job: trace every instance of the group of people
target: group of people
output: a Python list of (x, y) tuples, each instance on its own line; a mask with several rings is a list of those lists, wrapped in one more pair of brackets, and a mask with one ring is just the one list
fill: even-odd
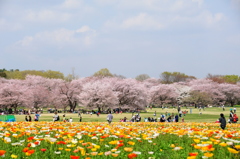
[(122, 119), (120, 119), (120, 122), (127, 122), (127, 118), (125, 117)]
[[(73, 121), (72, 117), (71, 117), (68, 119), (67, 119), (65, 114), (63, 114), (62, 122), (63, 121), (64, 122), (68, 122), (72, 123)], [(57, 113), (56, 111), (53, 117), (53, 121), (55, 122), (60, 121), (60, 117)], [(80, 120), (79, 120), (81, 123), (82, 119), (81, 114), (80, 116)]]
[[(226, 128), (227, 122), (223, 113), (222, 114), (221, 112), (220, 117), (218, 120), (219, 124), (220, 122), (220, 127), (224, 130)], [(228, 123), (237, 123), (238, 119), (238, 117), (236, 113), (234, 113), (231, 109), (230, 112)]]
[[(32, 121), (32, 118), (29, 112), (28, 115), (25, 116), (25, 121), (30, 122)], [(36, 112), (34, 116), (34, 121), (39, 121), (39, 119), (40, 115), (39, 112)]]
[(236, 111), (230, 110), (229, 121), (227, 122), (232, 123), (237, 123), (238, 119), (238, 117), (236, 113)]
[(141, 122), (141, 118), (140, 114), (135, 114), (137, 115), (133, 115), (130, 121), (133, 122)]

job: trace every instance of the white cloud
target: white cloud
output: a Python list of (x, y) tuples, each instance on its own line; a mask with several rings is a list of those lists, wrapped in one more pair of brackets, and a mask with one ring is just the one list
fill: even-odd
[(19, 30), (23, 27), (19, 24), (14, 22), (9, 22), (5, 19), (0, 19), (0, 31), (14, 31)]
[(213, 14), (213, 13), (206, 11), (202, 11), (204, 12), (200, 12), (198, 15), (192, 16), (184, 16), (178, 15), (174, 17), (171, 21), (172, 24), (171, 25), (181, 24), (182, 23), (186, 25), (184, 26), (188, 26), (185, 24), (190, 24), (203, 27), (210, 28), (218, 28), (220, 27), (219, 24), (220, 23), (224, 21), (225, 17), (223, 13), (217, 13)]
[(75, 31), (78, 33), (82, 33), (92, 31), (96, 31), (90, 28), (91, 27), (84, 25), (86, 26), (83, 26), (79, 29)]
[(42, 10), (37, 12), (37, 11), (30, 10), (32, 11), (26, 11), (26, 17), (25, 15), (24, 20), (36, 22), (56, 22), (60, 21), (61, 22), (69, 20), (71, 18), (71, 14), (67, 13), (61, 12), (50, 10)]
[(124, 29), (145, 30), (155, 30), (168, 29), (169, 27), (174, 28), (181, 26), (182, 27), (187, 28), (194, 26), (204, 28), (212, 29), (212, 28), (216, 29), (220, 29), (222, 24), (226, 19), (225, 15), (222, 13), (212, 13), (208, 11), (203, 11), (196, 14), (192, 15), (172, 14), (166, 15), (167, 16), (154, 14), (140, 13), (136, 16), (129, 17), (124, 19), (125, 20), (120, 20), (116, 18), (108, 21), (104, 24), (105, 30), (113, 29), (115, 30)]
[(198, 6), (201, 7), (204, 2), (204, 0), (191, 0), (194, 2), (198, 3)]
[(33, 40), (33, 37), (31, 36), (27, 36), (25, 37), (21, 40), (17, 42), (18, 45), (25, 46), (29, 46)]
[(84, 28), (87, 28), (93, 32), (84, 32), (86, 34), (82, 34), (83, 32), (79, 32), (79, 29), (76, 30), (60, 29), (49, 32), (50, 31), (40, 32), (32, 36), (27, 36), (25, 37), (21, 40), (15, 43), (14, 47), (17, 48), (22, 48), (27, 49), (36, 48), (34, 49), (45, 47), (57, 47), (58, 49), (66, 47), (70, 47), (74, 48), (79, 49), (86, 47), (92, 44), (96, 36), (96, 34), (94, 30), (90, 28), (85, 26), (86, 27), (81, 27), (80, 30)]
[(67, 9), (76, 9), (80, 7), (82, 4), (83, 6), (83, 1), (81, 0), (65, 0), (60, 6), (60, 8)]
[(203, 12), (197, 16), (196, 15), (195, 19), (192, 20), (206, 27), (215, 28), (219, 28), (219, 23), (221, 23), (225, 18), (224, 14), (222, 13), (216, 13), (214, 14), (210, 12), (206, 11)]
[(140, 14), (134, 17), (129, 18), (123, 21), (121, 25), (122, 28), (127, 29), (131, 28), (134, 29), (146, 30), (153, 29), (161, 29), (163, 28), (163, 24), (162, 24), (156, 19), (149, 15), (145, 13), (140, 13)]
[(126, 9), (134, 9), (154, 11), (161, 12), (170, 12), (168, 11), (175, 12), (181, 11), (184, 12), (189, 12), (189, 10), (193, 11), (200, 7), (205, 2), (202, 0), (158, 0), (130, 0), (132, 1), (126, 0), (100, 0), (102, 1), (96, 0), (96, 3), (100, 5), (103, 5), (115, 7), (119, 9), (119, 10)]

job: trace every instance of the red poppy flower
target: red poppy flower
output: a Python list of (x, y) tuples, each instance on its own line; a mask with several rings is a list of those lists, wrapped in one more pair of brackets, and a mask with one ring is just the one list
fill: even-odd
[(36, 151), (34, 150), (28, 150), (27, 153), (32, 154)]
[(124, 146), (124, 143), (119, 143), (118, 145), (119, 147)]
[(55, 144), (65, 144), (67, 143), (63, 141), (59, 141)]
[(79, 156), (72, 156), (71, 154), (70, 158), (73, 159), (79, 159), (81, 157)]
[(212, 148), (212, 144), (211, 144), (207, 146), (209, 150), (210, 149)]
[(192, 152), (194, 153), (189, 153), (189, 156), (197, 156), (199, 154), (196, 152)]
[(34, 138), (34, 136), (31, 136), (30, 138), (29, 136), (27, 140), (33, 140)]
[(43, 152), (44, 152), (48, 149), (39, 149)]

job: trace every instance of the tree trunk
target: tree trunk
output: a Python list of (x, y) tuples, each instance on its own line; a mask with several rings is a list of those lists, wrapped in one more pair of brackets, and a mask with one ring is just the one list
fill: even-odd
[(17, 107), (18, 107), (16, 103), (14, 106), (14, 114), (15, 114), (19, 113), (17, 111)]
[(230, 102), (232, 108), (234, 106), (234, 102), (232, 100)]
[(74, 112), (75, 109), (77, 104), (77, 101), (72, 102), (71, 100), (67, 100), (69, 101), (70, 111), (73, 112)]

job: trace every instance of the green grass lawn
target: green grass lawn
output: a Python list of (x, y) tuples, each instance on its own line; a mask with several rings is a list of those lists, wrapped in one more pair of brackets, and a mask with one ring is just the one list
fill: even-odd
[[(190, 109), (188, 109), (182, 108), (182, 111), (188, 110), (188, 114), (185, 115), (187, 116), (183, 116), (185, 122), (214, 122), (220, 117), (220, 113), (223, 113), (225, 116), (227, 120), (228, 118), (230, 113), (230, 109), (229, 107), (225, 108), (225, 111), (222, 110), (222, 108), (218, 108), (214, 107), (215, 108), (205, 108), (205, 110), (201, 110), (202, 114), (199, 114), (199, 110), (195, 108), (192, 108), (192, 114), (190, 114)], [(147, 108), (147, 112), (143, 112), (139, 114), (144, 122), (144, 118), (153, 117), (156, 110), (156, 117), (159, 118), (162, 113), (166, 113), (167, 112), (176, 114), (177, 113), (177, 109), (167, 108), (164, 109), (160, 108), (152, 108), (151, 110)], [(96, 114), (91, 115), (89, 114), (82, 114), (82, 122), (106, 122), (106, 118), (107, 114), (100, 114), (99, 118)], [(113, 114), (114, 117), (113, 122), (117, 122), (121, 119), (125, 117), (127, 117), (128, 121), (132, 117), (132, 113), (123, 113), (121, 114)], [(53, 113), (48, 113), (44, 112), (40, 117), (40, 121), (53, 121)], [(74, 123), (75, 122), (79, 122), (79, 119), (78, 114), (74, 113), (65, 113), (67, 119), (72, 118)], [(25, 115), (15, 115), (16, 121), (25, 121)], [(59, 113), (60, 117), (60, 120), (62, 120), (63, 113)], [(240, 116), (240, 110), (237, 110), (237, 115)], [(34, 119), (34, 114), (32, 114), (32, 119)], [(180, 117), (180, 122), (182, 121)]]

